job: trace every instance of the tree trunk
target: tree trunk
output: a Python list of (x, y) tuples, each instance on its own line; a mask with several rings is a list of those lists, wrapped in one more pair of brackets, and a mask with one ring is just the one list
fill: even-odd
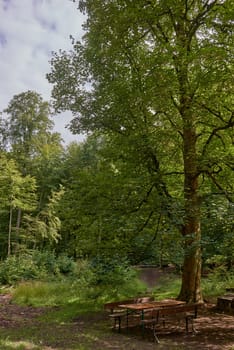
[(17, 218), (16, 227), (17, 239), (19, 239), (19, 231), (21, 223), (21, 220), (22, 212), (20, 208), (18, 209)]
[(8, 258), (11, 254), (11, 239), (12, 223), (12, 219), (13, 209), (11, 205), (10, 209), (9, 218), (8, 233), (8, 254), (7, 252)]
[(183, 125), (183, 152), (184, 174), (184, 221), (182, 229), (182, 234), (184, 238), (184, 258), (182, 276), (182, 282), (179, 299), (189, 302), (198, 302), (202, 301), (202, 297), (200, 285), (201, 281), (201, 249), (200, 242), (201, 238), (200, 221), (199, 186), (198, 180), (199, 174), (198, 168), (197, 146), (196, 121), (197, 117), (193, 104), (193, 89), (191, 90), (189, 75), (190, 50), (191, 38), (188, 34), (187, 22), (184, 21), (184, 18), (179, 18), (176, 27), (176, 32), (178, 48), (178, 54), (175, 59), (175, 66), (178, 76), (180, 97), (179, 110)]
[(200, 242), (201, 238), (200, 223), (200, 207), (198, 189), (198, 171), (197, 166), (196, 143), (196, 134), (193, 126), (190, 127), (186, 126), (183, 133), (184, 147), (184, 189), (185, 211), (184, 225), (182, 231), (184, 238), (184, 258), (181, 290), (179, 295), (179, 299), (189, 302), (202, 302), (202, 295), (200, 286), (201, 280), (201, 249)]

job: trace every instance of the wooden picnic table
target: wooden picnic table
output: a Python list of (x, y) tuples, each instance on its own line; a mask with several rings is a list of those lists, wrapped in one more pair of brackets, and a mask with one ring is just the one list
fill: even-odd
[(184, 303), (186, 302), (173, 299), (163, 299), (165, 300), (158, 301), (146, 302), (142, 303), (128, 304), (121, 304), (120, 303), (119, 308), (126, 309), (126, 310), (132, 312), (139, 313), (141, 314), (141, 318), (143, 321), (145, 312), (151, 310), (155, 310), (163, 308), (163, 307), (176, 306), (186, 304)]
[[(160, 310), (161, 308), (168, 307), (177, 306), (185, 304), (185, 302), (184, 301), (180, 301), (173, 299), (163, 299), (165, 300), (157, 301), (153, 301), (141, 303), (137, 303), (133, 304), (132, 303), (128, 304), (120, 304), (119, 306), (120, 310), (121, 308), (127, 311), (127, 318), (126, 316), (127, 324), (127, 329), (129, 325), (128, 319), (129, 320), (129, 315), (140, 315), (140, 322), (139, 322), (142, 326), (142, 331), (144, 331), (144, 325), (143, 321), (145, 317), (145, 314), (148, 313), (153, 310)], [(120, 323), (119, 325), (119, 332), (120, 330)]]
[[(202, 305), (197, 303), (191, 304), (186, 304), (186, 302), (173, 299), (165, 299), (167, 300), (156, 301), (139, 304), (127, 304), (119, 305), (120, 308), (126, 309), (128, 314), (134, 313), (140, 315), (140, 321), (139, 323), (142, 327), (142, 336), (144, 333), (144, 327), (149, 326), (153, 329), (153, 333), (156, 341), (159, 343), (159, 340), (156, 331), (156, 325), (158, 325), (161, 320), (165, 328), (165, 320), (171, 317), (175, 320), (178, 319), (185, 319), (186, 331), (187, 333), (189, 324), (191, 320), (193, 333), (195, 330), (193, 324), (193, 319), (197, 317), (197, 309)], [(145, 319), (146, 314), (147, 318)]]

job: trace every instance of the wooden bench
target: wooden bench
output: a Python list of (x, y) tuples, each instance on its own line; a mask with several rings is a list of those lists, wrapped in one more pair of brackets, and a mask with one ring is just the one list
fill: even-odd
[(197, 318), (198, 310), (203, 304), (199, 303), (194, 303), (192, 304), (183, 304), (183, 305), (163, 307), (159, 309), (155, 309), (148, 313), (147, 313), (146, 317), (141, 322), (144, 332), (144, 327), (148, 327), (153, 329), (153, 333), (156, 341), (159, 343), (159, 340), (157, 334), (156, 327), (162, 322), (164, 328), (167, 321), (172, 320), (173, 322), (177, 320), (185, 320), (186, 333), (190, 332), (189, 331), (189, 324), (191, 324), (192, 332), (195, 333), (196, 331), (194, 327), (194, 319)]
[(130, 314), (129, 311), (121, 309), (118, 306), (120, 305), (138, 303), (142, 303), (152, 301), (155, 299), (152, 297), (135, 297), (137, 298), (133, 298), (126, 300), (117, 301), (104, 304), (104, 310), (106, 310), (110, 312), (108, 316), (114, 321), (114, 327), (115, 329), (118, 325), (118, 330), (120, 333), (122, 321), (124, 318), (126, 321), (126, 326), (128, 329), (129, 323), (129, 318)]

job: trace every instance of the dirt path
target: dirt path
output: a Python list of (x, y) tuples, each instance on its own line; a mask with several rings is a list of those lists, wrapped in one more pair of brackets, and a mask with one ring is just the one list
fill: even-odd
[[(196, 335), (189, 334), (187, 336), (184, 331), (184, 325), (174, 327), (170, 325), (170, 332), (159, 332), (160, 344), (154, 344), (153, 339), (152, 332), (146, 332), (145, 339), (142, 339), (140, 332), (135, 329), (123, 330), (120, 334), (112, 330), (107, 316), (104, 312), (85, 315), (78, 315), (71, 323), (63, 324), (46, 322), (38, 320), (38, 317), (48, 312), (48, 308), (37, 308), (14, 305), (10, 301), (10, 295), (0, 295), (0, 340), (2, 334), (9, 334), (7, 339), (17, 339), (20, 341), (24, 341), (28, 340), (29, 334), (33, 333), (34, 344), (40, 344), (40, 349), (47, 350), (68, 350), (72, 349), (105, 350), (150, 350), (154, 349), (161, 350), (209, 350), (234, 350), (234, 316), (217, 313), (214, 308), (214, 305), (208, 305), (201, 313), (199, 317), (195, 322), (195, 326), (197, 331)], [(25, 349), (33, 349), (33, 347), (25, 347)]]

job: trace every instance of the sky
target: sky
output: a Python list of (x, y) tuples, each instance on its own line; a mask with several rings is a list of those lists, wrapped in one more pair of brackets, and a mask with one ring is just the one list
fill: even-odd
[[(45, 101), (49, 101), (51, 93), (52, 85), (47, 82), (46, 74), (50, 72), (50, 61), (52, 51), (58, 51), (59, 49), (68, 50), (72, 48), (71, 41), (68, 36), (72, 35), (76, 39), (81, 39), (83, 34), (82, 25), (84, 21), (84, 17), (77, 8), (77, 4), (75, 4), (70, 0), (0, 0), (0, 112), (5, 109), (14, 95), (31, 90), (35, 91), (40, 94)], [(81, 141), (83, 136), (74, 135), (65, 127), (69, 122), (71, 118), (71, 114), (67, 112), (54, 117), (55, 126), (54, 130), (60, 133), (66, 145), (73, 141)]]

